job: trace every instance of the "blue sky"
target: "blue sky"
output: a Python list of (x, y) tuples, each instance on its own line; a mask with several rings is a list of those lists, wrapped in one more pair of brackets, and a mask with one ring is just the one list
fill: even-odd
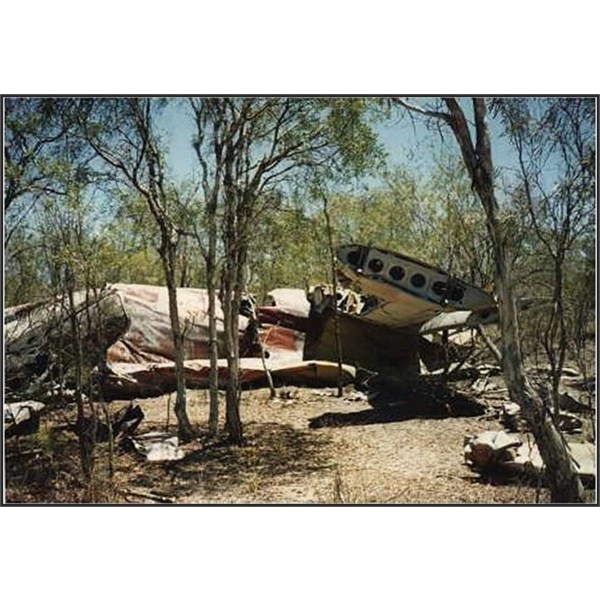
[[(414, 119), (405, 116), (401, 118), (393, 118), (377, 126), (380, 141), (388, 153), (390, 165), (404, 165), (412, 167), (425, 176), (434, 165), (434, 151), (439, 151), (442, 142), (448, 151), (458, 153), (458, 146), (449, 130), (443, 128), (443, 139), (438, 132), (427, 129), (424, 119), (418, 117)], [(176, 179), (181, 180), (194, 178), (198, 168), (197, 161), (191, 147), (191, 141), (194, 129), (192, 118), (185, 99), (171, 98), (166, 108), (161, 121), (164, 136), (169, 148), (169, 164)], [(516, 167), (514, 154), (505, 138), (501, 136), (502, 128), (498, 122), (490, 118), (490, 131), (492, 139), (493, 160), (496, 167), (505, 168), (512, 168)]]

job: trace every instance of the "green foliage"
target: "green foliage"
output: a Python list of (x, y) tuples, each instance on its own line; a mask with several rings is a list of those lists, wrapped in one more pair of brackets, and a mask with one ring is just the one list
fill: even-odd
[[(248, 226), (249, 249), (247, 269), (249, 288), (262, 298), (273, 287), (299, 287), (328, 280), (327, 253), (321, 202), (311, 191), (315, 185), (331, 190), (328, 195), (334, 242), (372, 244), (418, 257), (487, 288), (493, 279), (485, 218), (458, 155), (440, 155), (436, 166), (423, 175), (409, 165), (386, 173), (385, 156), (374, 127), (380, 119), (389, 117), (384, 101), (366, 98), (233, 98), (210, 100), (226, 119), (242, 119), (244, 134), (237, 141), (246, 145), (248, 185), (262, 167), (262, 185), (256, 188), (258, 199)], [(17, 201), (6, 211), (8, 239), (5, 263), (6, 301), (8, 305), (37, 300), (58, 289), (67, 267), (80, 285), (118, 281), (165, 285), (158, 250), (161, 233), (140, 192), (125, 182), (118, 170), (89, 159), (94, 152), (84, 141), (83, 132), (126, 155), (131, 140), (119, 118), (132, 108), (124, 99), (12, 99), (5, 104), (7, 151), (5, 193)], [(525, 134), (526, 165), (537, 186), (532, 198), (538, 236), (521, 181), (509, 176), (502, 207), (502, 227), (510, 245), (518, 295), (549, 296), (554, 280), (549, 258), (569, 198), (577, 200), (564, 272), (564, 291), (571, 330), (575, 330), (579, 308), (588, 306), (595, 265), (593, 260), (595, 159), (593, 103), (592, 99), (502, 99), (492, 103), (497, 118), (503, 118), (509, 140)], [(176, 277), (178, 285), (205, 287), (206, 220), (204, 190), (196, 178), (179, 184), (165, 179), (166, 199), (177, 240)], [(358, 176), (381, 174), (377, 183), (358, 189), (350, 188)], [(149, 105), (155, 119), (174, 100), (162, 99)], [(210, 149), (216, 132), (208, 124), (204, 130), (203, 149)], [(576, 145), (575, 123), (582, 123), (579, 133), (583, 144)], [(215, 216), (222, 221), (224, 205), (222, 196)], [(226, 236), (221, 236), (216, 249), (221, 258)], [(164, 140), (158, 140), (161, 152), (168, 153)], [(282, 160), (268, 163), (271, 153)]]

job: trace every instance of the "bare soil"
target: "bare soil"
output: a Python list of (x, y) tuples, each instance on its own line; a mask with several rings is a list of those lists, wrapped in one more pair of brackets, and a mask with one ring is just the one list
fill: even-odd
[[(107, 503), (260, 504), (453, 504), (548, 503), (548, 491), (535, 482), (498, 480), (475, 473), (463, 463), (464, 437), (490, 429), (501, 429), (493, 402), (487, 401), (485, 414), (472, 416), (467, 404), (458, 407), (415, 398), (415, 402), (397, 408), (375, 409), (349, 389), (343, 398), (335, 397), (332, 389), (285, 388), (282, 399), (270, 400), (268, 390), (245, 391), (243, 395), (241, 409), (246, 445), (232, 448), (221, 440), (209, 442), (205, 434), (208, 418), (208, 396), (205, 390), (188, 390), (189, 416), (199, 432), (199, 439), (184, 446), (185, 459), (171, 463), (150, 463), (130, 448), (116, 447), (114, 458), (114, 478), (108, 478), (108, 444), (98, 444), (94, 486), (82, 485), (75, 434), (52, 427), (65, 421), (65, 409), (52, 412), (36, 435), (6, 442), (7, 461), (6, 494), (7, 503), (54, 503), (95, 502)], [(177, 432), (173, 408), (174, 396), (136, 401), (146, 415), (137, 433), (157, 430)], [(126, 403), (113, 402), (111, 412)]]

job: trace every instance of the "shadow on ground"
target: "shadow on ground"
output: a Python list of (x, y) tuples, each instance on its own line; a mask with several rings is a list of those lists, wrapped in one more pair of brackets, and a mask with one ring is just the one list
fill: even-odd
[(129, 481), (130, 485), (153, 489), (173, 498), (199, 493), (231, 492), (234, 499), (236, 486), (243, 486), (245, 490), (262, 487), (280, 476), (291, 477), (298, 476), (329, 467), (331, 456), (330, 441), (307, 431), (303, 431), (278, 423), (246, 423), (245, 428), (245, 445), (241, 447), (230, 446), (222, 442), (207, 443), (188, 453), (184, 459), (175, 463), (156, 465), (145, 463), (138, 466), (137, 472)]
[(455, 417), (481, 416), (485, 411), (485, 406), (460, 393), (452, 391), (441, 395), (414, 396), (410, 398), (396, 396), (394, 400), (395, 404), (389, 405), (384, 397), (380, 400), (381, 404), (367, 410), (351, 413), (341, 413), (329, 412), (309, 420), (309, 428), (339, 427), (397, 422), (413, 419), (443, 419)]

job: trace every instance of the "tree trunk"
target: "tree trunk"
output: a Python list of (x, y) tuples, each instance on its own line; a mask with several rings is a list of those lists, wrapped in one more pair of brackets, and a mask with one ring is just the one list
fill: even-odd
[(328, 203), (327, 196), (323, 193), (323, 206), (326, 225), (326, 229), (330, 259), (330, 263), (332, 283), (332, 289), (334, 325), (335, 339), (338, 368), (338, 376), (337, 397), (343, 397), (343, 380), (344, 376), (343, 367), (342, 347), (341, 340), (337, 299), (337, 289), (336, 262), (332, 232), (328, 208)]
[(191, 441), (194, 437), (194, 432), (187, 414), (184, 363), (185, 353), (178, 309), (174, 267), (175, 261), (174, 248), (168, 243), (163, 245), (163, 262), (165, 273), (168, 293), (170, 318), (175, 352), (175, 370), (177, 386), (176, 398), (174, 410), (178, 421), (178, 435), (183, 443)]
[(226, 416), (225, 427), (228, 434), (230, 443), (237, 445), (243, 445), (243, 431), (239, 409), (240, 399), (239, 358), (239, 308), (241, 295), (236, 288), (230, 284), (235, 281), (237, 287), (236, 274), (237, 270), (235, 262), (228, 262), (225, 274), (225, 291), (224, 295), (225, 329), (228, 373), (228, 380), (226, 390)]
[(215, 438), (218, 434), (219, 404), (218, 388), (219, 384), (218, 359), (218, 346), (216, 312), (216, 278), (215, 265), (216, 243), (214, 239), (215, 232), (211, 232), (211, 238), (209, 242), (209, 249), (208, 260), (206, 261), (207, 275), (209, 330), (209, 355), (210, 363), (209, 386), (209, 435)]
[(559, 414), (559, 406), (560, 394), (559, 390), (562, 373), (566, 356), (566, 328), (563, 299), (563, 279), (564, 251), (560, 250), (555, 257), (554, 272), (555, 278), (552, 311), (551, 318), (548, 330), (548, 337), (546, 350), (550, 360), (551, 370), (551, 394), (555, 415)]
[[(219, 410), (219, 394), (218, 347), (216, 309), (217, 287), (217, 224), (216, 220), (217, 194), (215, 189), (212, 194), (206, 208), (206, 213), (208, 221), (208, 252), (206, 256), (207, 285), (209, 300), (208, 312), (209, 320), (209, 357), (210, 363), (209, 386), (209, 435), (215, 438), (218, 434)], [(208, 185), (205, 185), (205, 190), (208, 190)]]
[(485, 100), (473, 99), (477, 138), (476, 150), (473, 146), (464, 115), (454, 100), (447, 101), (452, 115), (452, 128), (459, 143), (475, 189), (481, 201), (486, 214), (486, 223), (492, 244), (495, 272), (495, 281), (502, 338), (502, 362), (504, 376), (511, 399), (521, 406), (524, 416), (531, 426), (541, 455), (546, 467), (546, 471), (552, 502), (561, 503), (580, 503), (584, 501), (582, 485), (566, 446), (541, 398), (534, 392), (525, 374), (520, 348), (517, 316), (509, 258), (504, 235), (498, 219), (498, 208), (493, 185), (493, 168), (487, 128)]
[(94, 466), (94, 448), (95, 436), (93, 418), (90, 420), (86, 419), (83, 392), (83, 368), (84, 362), (82, 341), (79, 321), (74, 298), (74, 284), (71, 273), (67, 273), (67, 294), (68, 304), (67, 309), (70, 321), (74, 369), (74, 395), (77, 411), (76, 429), (78, 438), (81, 466), (85, 481), (89, 485), (92, 481)]

